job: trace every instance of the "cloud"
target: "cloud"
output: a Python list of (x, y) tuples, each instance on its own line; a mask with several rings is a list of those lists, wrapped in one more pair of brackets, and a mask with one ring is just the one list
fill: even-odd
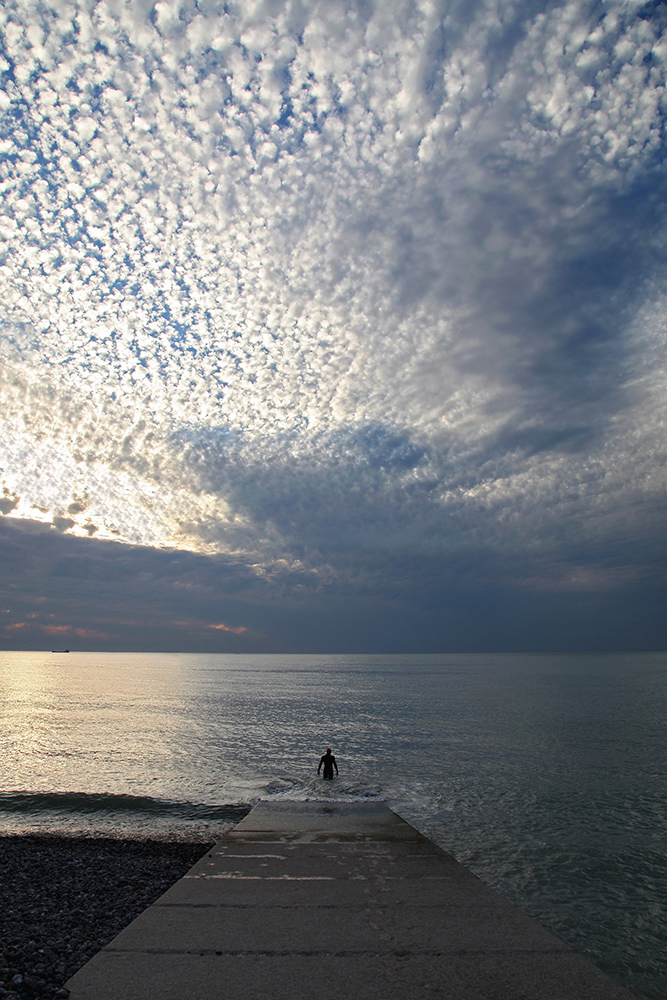
[(0, 499), (0, 513), (6, 515), (17, 508), (19, 504), (19, 498), (16, 494), (11, 495), (9, 490), (5, 488), (3, 491), (3, 495)]
[(64, 626), (54, 625), (39, 625), (39, 629), (48, 636), (61, 637), (71, 636), (72, 638), (88, 640), (103, 641), (109, 639), (109, 634), (100, 630), (85, 628), (74, 628), (68, 625)]
[(50, 649), (57, 635), (71, 649), (239, 652), (491, 651), (645, 649), (662, 648), (665, 640), (664, 548), (643, 553), (643, 573), (638, 577), (635, 563), (622, 562), (626, 548), (606, 546), (592, 553), (587, 545), (569, 546), (549, 566), (549, 579), (545, 585), (545, 563), (539, 550), (520, 555), (491, 553), (484, 546), (448, 557), (411, 551), (392, 552), (349, 550), (340, 554), (339, 572), (313, 583), (312, 574), (288, 564), (263, 577), (242, 562), (181, 551), (145, 548), (51, 532), (38, 536), (17, 529), (11, 518), (0, 521), (0, 561), (4, 568), (1, 644), (7, 648)]
[(602, 7), (579, 0), (549, 4), (487, 0), (468, 4), (295, 2), (228, 9), (221, 3), (134, 5), (76, 3), (61, 9), (38, 1), (6, 4), (2, 14), (0, 341), (1, 512), (26, 530), (223, 558), (261, 585), (320, 593), (333, 586), (423, 593), (411, 572), (432, 581), (430, 559), (549, 592), (612, 587), (651, 577), (665, 540), (665, 140), (667, 21), (662, 6), (611, 0)]

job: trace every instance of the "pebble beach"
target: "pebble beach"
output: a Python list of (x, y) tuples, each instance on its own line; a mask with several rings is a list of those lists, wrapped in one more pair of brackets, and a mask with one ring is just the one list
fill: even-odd
[(65, 982), (133, 919), (190, 869), (210, 848), (210, 843), (24, 835), (0, 837), (0, 999), (14, 1000), (64, 1000), (68, 995)]

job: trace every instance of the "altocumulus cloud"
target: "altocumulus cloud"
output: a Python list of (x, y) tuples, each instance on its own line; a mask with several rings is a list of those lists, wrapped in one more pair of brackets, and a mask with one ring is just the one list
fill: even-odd
[[(440, 613), (457, 586), (488, 587), (602, 595), (664, 582), (667, 285), (665, 279), (667, 13), (661, 3), (507, 0), (352, 2), (16, 2), (7, 1), (0, 15), (2, 38), (0, 258), (2, 514), (36, 546), (46, 525), (65, 544), (102, 547), (123, 542), (138, 560), (177, 550), (242, 575), (255, 601), (344, 600), (344, 595)], [(208, 628), (240, 636), (244, 626), (211, 604)]]

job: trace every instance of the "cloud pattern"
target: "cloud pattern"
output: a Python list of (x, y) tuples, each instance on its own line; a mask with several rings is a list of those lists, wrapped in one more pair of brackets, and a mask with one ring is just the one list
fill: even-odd
[(18, 526), (41, 522), (57, 533), (228, 557), (268, 580), (291, 575), (313, 588), (342, 581), (364, 588), (380, 572), (400, 581), (413, 557), (459, 562), (542, 589), (603, 588), (646, 574), (664, 540), (667, 291), (665, 276), (667, 14), (663, 5), (632, 0), (470, 0), (177, 2), (7, 0), (0, 15), (1, 51), (0, 458), (3, 514)]

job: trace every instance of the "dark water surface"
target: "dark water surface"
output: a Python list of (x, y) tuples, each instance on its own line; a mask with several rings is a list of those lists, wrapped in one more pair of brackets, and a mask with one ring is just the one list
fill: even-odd
[[(108, 654), (0, 653), (0, 832), (54, 831), (209, 840), (225, 832), (258, 798), (379, 797), (483, 878), (641, 997), (667, 998), (667, 791), (667, 654), (576, 656), (480, 655), (396, 656)], [(325, 785), (314, 776), (320, 754), (330, 744), (339, 761), (340, 778)]]

